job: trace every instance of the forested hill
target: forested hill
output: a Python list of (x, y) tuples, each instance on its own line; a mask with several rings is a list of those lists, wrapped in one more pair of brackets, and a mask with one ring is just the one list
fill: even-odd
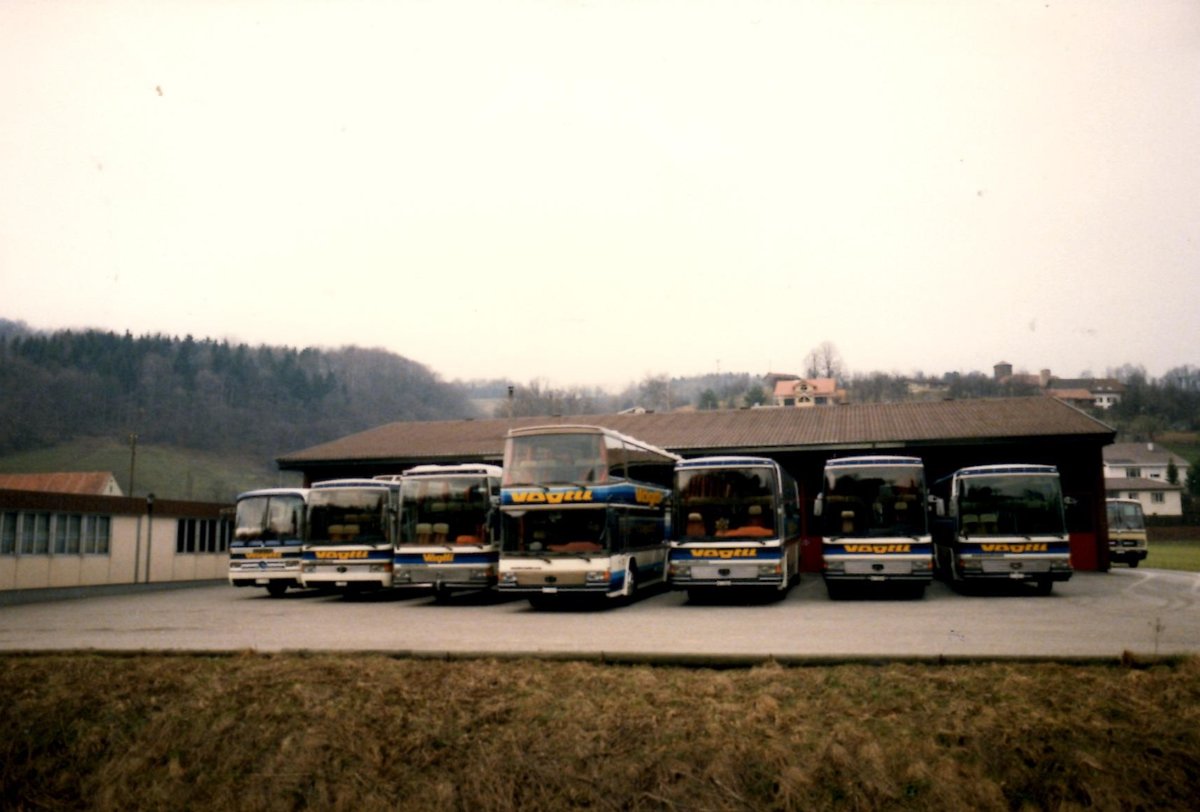
[(85, 436), (127, 437), (136, 432), (140, 442), (168, 444), (207, 451), (249, 453), (266, 459), (388, 422), (473, 416), (474, 409), (462, 388), (441, 381), (423, 365), (387, 351), (349, 347), (335, 350), (297, 349), (150, 335), (138, 337), (98, 331), (34, 332), (22, 323), (0, 320), (0, 454), (46, 446)]

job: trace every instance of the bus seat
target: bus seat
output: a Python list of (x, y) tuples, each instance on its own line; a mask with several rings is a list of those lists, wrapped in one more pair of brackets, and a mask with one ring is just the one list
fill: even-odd
[(590, 541), (584, 541), (571, 541), (560, 544), (549, 544), (548, 551), (555, 552), (590, 553), (600, 552), (604, 549), (600, 544)]
[(966, 534), (974, 534), (979, 532), (979, 516), (974, 514), (964, 514), (961, 518), (962, 531)]
[(460, 545), (467, 544), (477, 545), (482, 543), (482, 539), (478, 536), (474, 535), (467, 535), (458, 535), (455, 540), (455, 543)]
[(762, 513), (762, 507), (759, 505), (751, 505), (748, 509), (748, 514), (747, 525), (754, 527), (763, 527), (764, 523)]
[(706, 533), (704, 522), (700, 513), (689, 513), (687, 519), (686, 536), (704, 536)]
[(415, 542), (425, 544), (429, 543), (432, 532), (432, 525), (429, 523), (418, 523), (415, 527)]
[(446, 544), (449, 531), (449, 525), (446, 523), (434, 523), (432, 527), (433, 531), (432, 543), (437, 544)]
[(361, 529), (359, 524), (340, 524), (336, 525), (330, 525), (328, 528), (330, 540), (335, 541), (348, 541), (353, 539), (359, 535)]
[(850, 510), (841, 511), (842, 529), (842, 534), (849, 534), (854, 532), (855, 518), (854, 511)]
[(999, 516), (995, 513), (981, 514), (979, 518), (980, 528), (978, 532), (988, 534), (995, 534), (999, 532), (998, 523)]

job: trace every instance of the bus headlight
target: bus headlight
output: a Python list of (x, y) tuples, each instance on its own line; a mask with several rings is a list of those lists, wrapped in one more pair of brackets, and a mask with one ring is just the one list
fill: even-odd
[(315, 572), (316, 568), (315, 563), (306, 563), (302, 565), (302, 571), (308, 573)]
[(510, 585), (515, 586), (517, 583), (517, 577), (515, 572), (503, 572), (499, 578), (499, 583), (502, 585)]
[(844, 562), (838, 561), (826, 561), (824, 564), (825, 571), (829, 573), (839, 574), (844, 573)]
[(983, 568), (983, 564), (981, 560), (968, 559), (960, 557), (958, 560), (958, 567), (960, 571), (969, 572), (981, 572)]
[(368, 571), (374, 573), (391, 572), (393, 567), (392, 562), (382, 563), (371, 564), (368, 569)]
[(761, 576), (776, 576), (781, 574), (782, 568), (780, 563), (773, 563), (771, 564), (760, 564), (758, 567), (758, 574)]
[(669, 568), (669, 573), (670, 577), (685, 578), (691, 578), (691, 566), (686, 564), (672, 563)]
[(605, 583), (609, 581), (611, 576), (610, 571), (588, 571), (585, 576), (585, 581), (590, 584)]

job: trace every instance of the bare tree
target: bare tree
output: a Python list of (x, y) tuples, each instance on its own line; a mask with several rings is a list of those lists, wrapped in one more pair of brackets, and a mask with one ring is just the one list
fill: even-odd
[(844, 364), (835, 344), (829, 341), (824, 341), (809, 352), (805, 362), (806, 378), (829, 378), (840, 379), (844, 377), (845, 371)]
[(661, 411), (671, 411), (671, 385), (669, 377), (663, 374), (653, 376), (647, 375), (639, 385), (639, 393), (641, 404), (646, 409)]

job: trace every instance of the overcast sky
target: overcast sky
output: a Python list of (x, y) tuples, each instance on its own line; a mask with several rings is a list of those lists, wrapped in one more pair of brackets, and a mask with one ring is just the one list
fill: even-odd
[(502, 2), (4, 1), (0, 9), (0, 315), (39, 328), (92, 327), (298, 346), (378, 345), (425, 364), (445, 379), (492, 377), (617, 388), (650, 374), (802, 371), (805, 354), (822, 341), (834, 342), (850, 372), (989, 371), (996, 362), (1068, 376), (1134, 362), (1154, 375), (1200, 359), (1200, 4), (1192, 0), (714, 2), (506, 0)]

